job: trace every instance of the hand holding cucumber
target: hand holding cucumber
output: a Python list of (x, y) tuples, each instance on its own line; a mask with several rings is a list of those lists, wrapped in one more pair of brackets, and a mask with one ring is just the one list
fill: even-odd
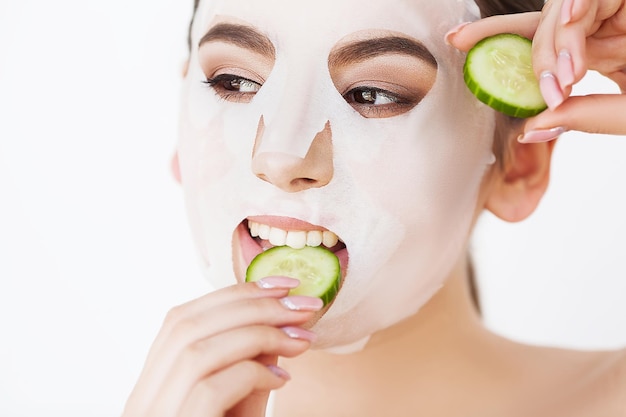
[(143, 370), (125, 408), (123, 417), (186, 417), (200, 415), (239, 417), (259, 417), (264, 415), (269, 391), (281, 387), (289, 378), (285, 372), (276, 366), (277, 356), (294, 357), (308, 350), (314, 334), (299, 327), (310, 319), (324, 304), (317, 298), (288, 295), (289, 291), (300, 286), (297, 280), (284, 277), (264, 277), (257, 283), (239, 284), (213, 292), (171, 310), (151, 348)]
[[(626, 119), (622, 115), (626, 108), (626, 21), (626, 8), (624, 0), (550, 0), (542, 12), (491, 17), (453, 29), (447, 36), (447, 42), (464, 51), (468, 51), (484, 38), (503, 33), (515, 33), (533, 40), (532, 63), (535, 76), (541, 87), (541, 92), (549, 109), (527, 120), (525, 132), (519, 141), (536, 142), (553, 139), (566, 130), (577, 130), (595, 133), (626, 134)], [(597, 71), (617, 84), (623, 94), (580, 96), (570, 96), (572, 86), (583, 78), (589, 69)]]

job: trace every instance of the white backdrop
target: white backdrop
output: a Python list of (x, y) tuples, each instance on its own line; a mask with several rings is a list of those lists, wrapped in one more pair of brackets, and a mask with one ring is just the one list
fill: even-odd
[[(197, 265), (184, 216), (181, 193), (169, 174), (169, 159), (175, 144), (179, 72), (185, 56), (186, 27), (192, 0), (27, 1), (0, 0), (0, 415), (4, 417), (39, 416), (117, 416), (136, 379), (148, 349), (168, 308), (208, 291)], [(520, 225), (505, 225), (485, 215), (476, 237), (474, 248), (488, 324), (497, 331), (519, 340), (580, 348), (611, 348), (626, 345), (626, 267), (622, 262), (626, 224), (623, 180), (626, 176), (626, 139), (568, 133), (557, 146), (552, 187), (536, 215)], [(590, 76), (578, 91), (599, 88), (617, 91), (614, 86)]]

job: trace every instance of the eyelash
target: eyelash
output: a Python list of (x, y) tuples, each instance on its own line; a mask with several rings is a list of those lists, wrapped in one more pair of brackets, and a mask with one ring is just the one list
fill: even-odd
[[(231, 74), (220, 74), (212, 78), (208, 78), (202, 82), (210, 88), (223, 100), (236, 102), (249, 102), (260, 88), (261, 84), (247, 78)], [(252, 87), (254, 91), (239, 91), (245, 83)], [(237, 82), (238, 86), (233, 85)]]
[[(344, 100), (359, 112), (363, 117), (370, 118), (381, 118), (390, 117), (401, 113), (417, 104), (421, 99), (417, 100), (409, 99), (387, 90), (373, 87), (364, 86), (360, 86), (350, 90), (343, 95)], [(383, 97), (390, 102), (382, 104), (369, 104), (364, 100), (376, 101), (379, 97)], [(362, 101), (359, 100), (359, 96)]]
[[(369, 118), (382, 118), (391, 117), (403, 113), (411, 108), (421, 101), (421, 97), (417, 99), (410, 99), (384, 89), (365, 86), (359, 86), (350, 90), (342, 95), (345, 101), (364, 117)], [(250, 101), (262, 86), (262, 84), (244, 77), (233, 74), (220, 74), (212, 78), (208, 78), (202, 82), (210, 88), (222, 99), (228, 101), (242, 103), (246, 103)], [(382, 97), (389, 102), (381, 104), (369, 103), (365, 100), (376, 101)], [(241, 86), (246, 84), (254, 91), (240, 91)]]

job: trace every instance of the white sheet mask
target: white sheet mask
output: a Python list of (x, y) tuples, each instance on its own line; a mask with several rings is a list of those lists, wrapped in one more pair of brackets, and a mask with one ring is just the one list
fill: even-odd
[[(443, 42), (444, 33), (457, 23), (476, 18), (476, 6), (468, 0), (377, 0), (364, 3), (358, 0), (324, 0), (291, 2), (274, 0), (201, 1), (192, 33), (192, 46), (196, 44), (215, 22), (224, 21), (243, 23), (266, 35), (274, 45), (276, 58), (268, 78), (250, 103), (236, 103), (224, 100), (200, 82), (212, 74), (203, 74), (199, 55), (194, 47), (183, 93), (179, 156), (187, 205), (194, 237), (211, 282), (218, 288), (236, 283), (233, 267), (233, 231), (249, 216), (268, 215), (296, 218), (335, 232), (345, 242), (349, 255), (349, 268), (338, 297), (313, 329), (319, 335), (315, 347), (361, 346), (369, 336), (417, 312), (442, 285), (462, 253), (468, 237), (482, 178), (495, 159), (491, 149), (494, 125), (494, 113), (474, 99), (464, 86), (461, 69), (463, 56)], [(398, 33), (422, 42), (438, 62), (436, 81), (424, 99), (408, 112), (389, 118), (365, 118), (349, 105), (335, 86), (328, 67), (329, 52), (342, 40), (366, 36), (372, 30)], [(331, 180), (321, 187), (288, 192), (256, 176), (251, 168), (253, 156), (304, 158), (316, 136), (328, 123), (332, 134)], [(265, 128), (254, 146), (261, 118)], [(240, 260), (234, 259), (235, 267), (241, 269)]]

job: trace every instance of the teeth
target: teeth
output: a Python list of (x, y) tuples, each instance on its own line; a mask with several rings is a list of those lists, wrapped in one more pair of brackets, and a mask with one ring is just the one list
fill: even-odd
[(306, 246), (311, 246), (315, 247), (323, 244), (329, 248), (335, 246), (339, 240), (337, 235), (333, 232), (316, 230), (312, 231), (288, 231), (252, 221), (248, 221), (248, 226), (252, 237), (258, 237), (264, 240), (268, 240), (272, 246), (288, 246), (296, 249), (300, 249)]
[(287, 231), (281, 229), (275, 228), (270, 228), (269, 239), (268, 239), (271, 244), (275, 246), (284, 246), (286, 242), (287, 236)]
[(290, 247), (296, 249), (301, 249), (305, 247), (307, 242), (307, 232), (303, 231), (291, 231), (287, 233), (286, 240), (285, 244)]
[(250, 233), (252, 237), (256, 237), (259, 236), (259, 223), (254, 222), (250, 222), (249, 227), (250, 229)]
[(258, 224), (258, 235), (261, 239), (266, 240), (270, 239), (269, 238), (270, 232), (270, 228), (268, 225), (262, 224)]
[(323, 233), (320, 231), (311, 231), (307, 233), (307, 240), (306, 242), (307, 246), (311, 246), (315, 247), (321, 245), (323, 240)]

